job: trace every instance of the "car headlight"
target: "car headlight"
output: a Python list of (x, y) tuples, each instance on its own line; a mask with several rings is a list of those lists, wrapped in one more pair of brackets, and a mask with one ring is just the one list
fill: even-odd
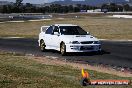
[(68, 43), (73, 44), (80, 44), (80, 42), (76, 41), (71, 41)]
[(94, 41), (94, 44), (100, 44), (100, 41)]

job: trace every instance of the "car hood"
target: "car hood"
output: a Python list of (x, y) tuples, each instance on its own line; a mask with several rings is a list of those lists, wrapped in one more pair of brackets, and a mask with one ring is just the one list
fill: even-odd
[(98, 41), (98, 39), (90, 35), (63, 35), (61, 36), (63, 40), (64, 41), (68, 41), (66, 42), (73, 41), (80, 41), (78, 42), (83, 41)]

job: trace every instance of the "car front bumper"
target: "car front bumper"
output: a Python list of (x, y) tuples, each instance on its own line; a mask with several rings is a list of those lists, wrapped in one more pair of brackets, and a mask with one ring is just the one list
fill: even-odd
[(101, 51), (101, 44), (66, 44), (66, 52), (88, 52)]

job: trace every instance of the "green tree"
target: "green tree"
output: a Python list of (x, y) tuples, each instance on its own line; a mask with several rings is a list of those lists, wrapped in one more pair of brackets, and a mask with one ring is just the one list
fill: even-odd
[(74, 12), (80, 12), (80, 8), (78, 7), (74, 7)]
[(15, 4), (14, 5), (14, 9), (15, 13), (19, 13), (23, 11), (21, 11), (22, 9), (22, 1), (24, 0), (16, 0)]
[(63, 13), (68, 13), (68, 6), (63, 6)]
[(16, 6), (16, 7), (20, 7), (22, 3), (23, 0), (16, 0), (16, 4), (15, 2)]
[(69, 12), (73, 12), (74, 10), (73, 5), (69, 5), (68, 8)]
[(125, 11), (129, 11), (130, 10), (130, 6), (127, 4), (126, 4), (123, 6)]
[(7, 13), (8, 11), (8, 7), (5, 5), (3, 5), (3, 6), (2, 10), (3, 8), (2, 13)]
[(82, 5), (82, 10), (87, 10), (87, 6), (86, 5)]

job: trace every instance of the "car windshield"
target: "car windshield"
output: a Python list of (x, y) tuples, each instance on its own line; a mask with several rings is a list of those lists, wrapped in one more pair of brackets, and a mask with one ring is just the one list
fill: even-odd
[(77, 26), (60, 26), (60, 31), (62, 35), (87, 35), (87, 32), (82, 29), (81, 27)]

